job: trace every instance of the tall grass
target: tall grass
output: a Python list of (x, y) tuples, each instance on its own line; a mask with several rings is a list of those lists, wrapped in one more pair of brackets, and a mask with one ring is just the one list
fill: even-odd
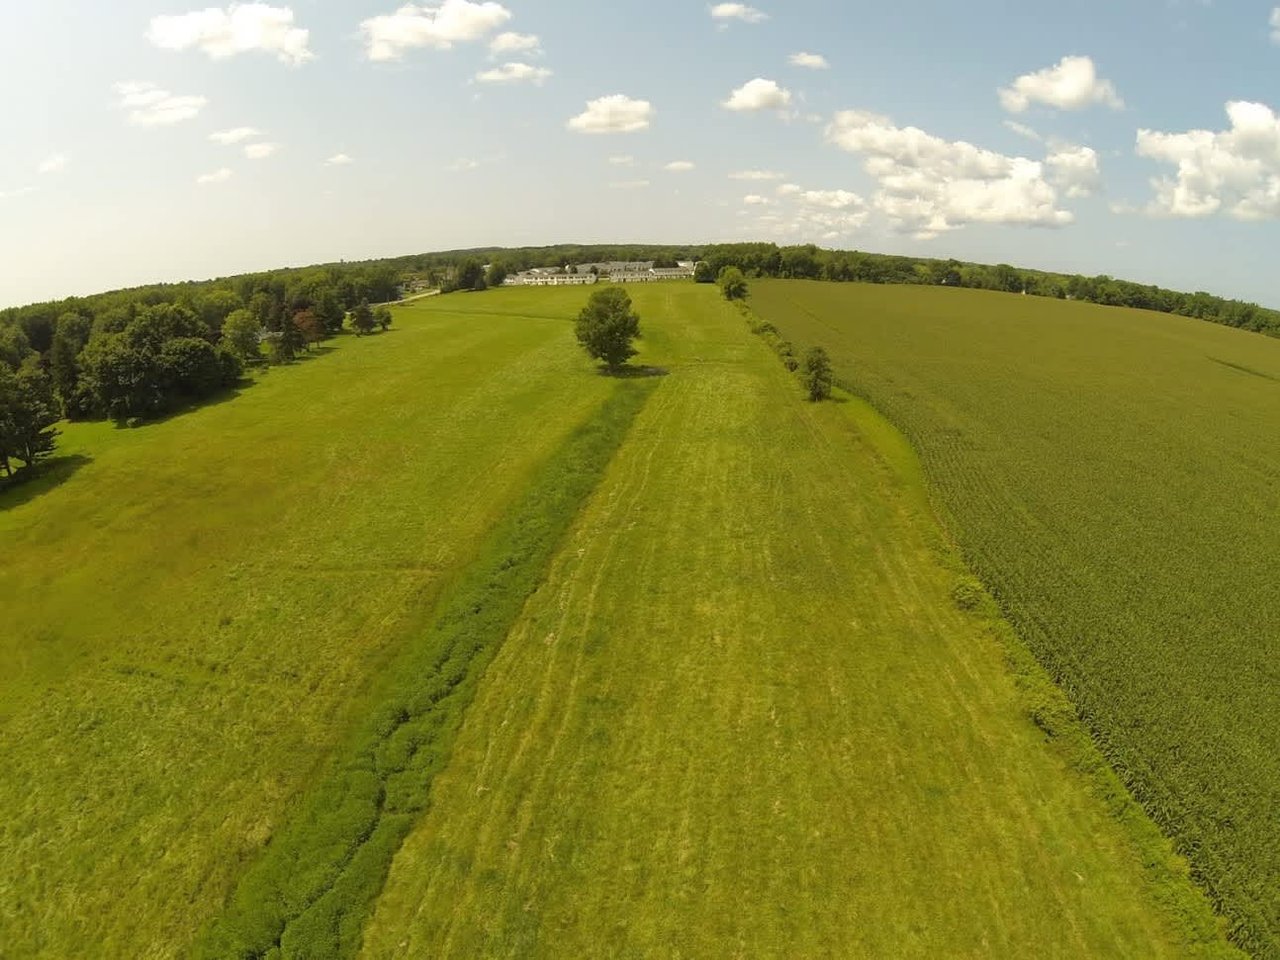
[(194, 952), (197, 957), (335, 958), (352, 956), (358, 950), (364, 921), (382, 886), (392, 857), (417, 818), (429, 806), (431, 782), (448, 758), (463, 715), (486, 668), (529, 596), (537, 589), (545, 569), (582, 503), (587, 499), (657, 381), (621, 381), (595, 418), (576, 430), (541, 469), (520, 501), (438, 605), (433, 619), (393, 663), (370, 702), (376, 704), (332, 762), (330, 771), (304, 799), (285, 828), (243, 877), (224, 913), (201, 935)]

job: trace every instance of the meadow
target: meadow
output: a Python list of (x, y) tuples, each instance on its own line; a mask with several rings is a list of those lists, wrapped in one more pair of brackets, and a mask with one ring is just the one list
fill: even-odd
[(1075, 303), (964, 290), (766, 281), (753, 285), (753, 310), (801, 348), (819, 343), (831, 352), (837, 375), (902, 429), (920, 453), (939, 514), (1022, 637), (1073, 701), (1111, 764), (1191, 863), (1196, 877), (1230, 920), (1235, 941), (1260, 958), (1280, 955), (1280, 589), (1280, 341), (1193, 320)]
[(0, 682), (0, 954), (7, 957), (696, 956), (1234, 956), (1185, 863), (1125, 792), (1052, 685), (973, 581), (933, 517), (922, 471), (906, 441), (868, 405), (847, 396), (815, 407), (738, 311), (708, 286), (677, 284), (633, 289), (644, 326), (638, 377), (603, 377), (575, 346), (571, 322), (588, 290), (510, 290), (432, 298), (398, 309), (391, 332), (338, 340), (322, 355), (265, 373), (238, 395), (138, 429), (70, 424), (44, 479), (0, 493), (0, 595), (7, 599)]
[[(777, 359), (713, 289), (689, 284), (632, 289), (645, 329), (640, 362), (667, 370), (480, 684), (425, 812), (395, 859), (363, 940), (363, 957), (1230, 956), (1211, 912), (1164, 841), (1124, 795), (1034, 664), (1011, 670), (1019, 647), (987, 600), (962, 610), (954, 591), (967, 577), (931, 516), (921, 474), (908, 446), (873, 410), (854, 400), (811, 406)], [(1031, 718), (1033, 705), (1062, 719), (1062, 737), (1049, 744)]]
[(393, 331), (364, 339), (342, 338), (331, 352), (267, 374), (236, 397), (132, 431), (101, 423), (67, 425), (50, 476), (62, 482), (8, 490), (0, 499), (0, 589), (7, 620), (0, 642), (0, 738), (6, 774), (0, 779), (0, 954), (6, 957), (185, 956), (199, 930), (220, 914), (244, 874), (331, 777), (329, 762), (387, 693), (379, 679), (403, 656), (442, 596), (574, 433), (603, 409), (618, 388), (585, 365), (557, 317), (474, 316), (425, 301), (399, 311)]

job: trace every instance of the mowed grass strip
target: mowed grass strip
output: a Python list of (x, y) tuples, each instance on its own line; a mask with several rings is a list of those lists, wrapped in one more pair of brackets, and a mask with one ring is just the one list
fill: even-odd
[(837, 374), (891, 418), (919, 448), (936, 499), (967, 556), (1051, 675), (1068, 691), (1113, 766), (1182, 852), (1231, 924), (1234, 939), (1259, 958), (1280, 955), (1280, 580), (1280, 341), (1180, 317), (976, 291), (770, 281), (753, 285), (753, 308), (801, 347), (819, 343), (831, 352)]
[(8, 957), (160, 957), (188, 955), (193, 938), (222, 908), (245, 870), (270, 848), (327, 768), (325, 761), (367, 714), (375, 681), (415, 638), (441, 593), (576, 427), (594, 417), (616, 388), (580, 356), (565, 322), (528, 316), (518, 296), (493, 296), (483, 317), (465, 313), (466, 297), (438, 298), (398, 311), (391, 333), (338, 341), (333, 352), (266, 375), (235, 398), (135, 431), (97, 424), (68, 425), (59, 451), (74, 467), (35, 495), (19, 487), (0, 498), (0, 586), (7, 626), (0, 640), (0, 743), (0, 954)]
[(435, 778), (430, 808), (398, 854), (365, 936), (364, 957), (1175, 957), (1232, 955), (1210, 910), (1167, 847), (1153, 858), (1078, 769), (1082, 755), (1046, 743), (1006, 662), (989, 614), (960, 610), (951, 596), (960, 575), (932, 518), (909, 451), (870, 410), (849, 402), (810, 406), (774, 356), (712, 288), (680, 285), (632, 291), (646, 326), (642, 362), (669, 368), (541, 586), (482, 680), (447, 767)]

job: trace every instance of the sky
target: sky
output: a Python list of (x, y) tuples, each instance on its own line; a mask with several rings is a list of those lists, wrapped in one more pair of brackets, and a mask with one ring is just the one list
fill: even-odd
[(1280, 307), (1280, 117), (1280, 7), (1250, 0), (905, 0), (870, 4), (814, 0), (702, 3), (685, 0), (438, 0), (423, 6), (387, 0), (302, 0), (203, 6), (196, 0), (12, 0), (0, 14), (0, 307), (157, 281), (205, 278), (276, 267), (477, 246), (629, 241), (680, 243), (759, 240), (1013, 264), (1211, 291)]

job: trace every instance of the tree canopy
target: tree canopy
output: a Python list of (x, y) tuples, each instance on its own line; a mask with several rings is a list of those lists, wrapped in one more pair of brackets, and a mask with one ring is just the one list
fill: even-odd
[(737, 266), (727, 266), (720, 271), (718, 282), (723, 296), (728, 300), (741, 300), (746, 299), (748, 292), (748, 285), (744, 274)]
[(575, 331), (578, 341), (592, 358), (603, 361), (611, 371), (616, 371), (637, 353), (632, 344), (640, 335), (639, 317), (632, 308), (632, 301), (622, 286), (610, 285), (594, 292), (576, 322)]
[(830, 398), (832, 386), (832, 372), (829, 356), (822, 347), (814, 347), (807, 353), (802, 370), (802, 381), (807, 391), (809, 400), (815, 402)]

